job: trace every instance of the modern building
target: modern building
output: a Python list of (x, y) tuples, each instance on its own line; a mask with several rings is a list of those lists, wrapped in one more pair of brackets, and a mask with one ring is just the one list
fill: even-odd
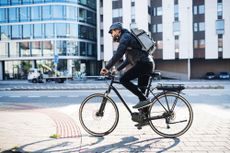
[(146, 0), (100, 0), (98, 7), (98, 25), (101, 25), (97, 32), (101, 34), (98, 39), (98, 59), (108, 61), (112, 55), (117, 45), (112, 44), (111, 36), (107, 33), (110, 25), (114, 22), (122, 22), (124, 27), (128, 29), (134, 25), (147, 31), (157, 43), (157, 49), (154, 54), (156, 69), (161, 70), (163, 75), (167, 77), (183, 79), (198, 78), (202, 78), (205, 74), (207, 72), (211, 71), (217, 74), (222, 71), (230, 72), (230, 4), (230, 0)]
[(45, 64), (52, 67), (53, 66), (62, 72), (69, 75), (73, 75), (79, 71), (85, 71), (87, 75), (94, 75), (97, 71), (98, 67), (97, 56), (96, 15), (96, 0), (1, 0), (0, 3), (0, 74), (0, 80), (11, 79), (19, 79), (25, 77), (25, 74), (29, 67), (36, 68), (41, 64)]

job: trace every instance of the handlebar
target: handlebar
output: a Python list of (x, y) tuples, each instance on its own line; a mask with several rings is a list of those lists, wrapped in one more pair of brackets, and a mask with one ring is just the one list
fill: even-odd
[(108, 74), (104, 75), (101, 76), (105, 76), (103, 77), (110, 79), (114, 79), (115, 77), (115, 72), (113, 72), (109, 71)]
[(109, 71), (109, 73), (105, 75), (103, 75), (106, 79), (111, 80), (111, 84), (115, 83), (120, 84), (120, 82), (114, 79), (116, 78), (115, 72), (113, 72)]

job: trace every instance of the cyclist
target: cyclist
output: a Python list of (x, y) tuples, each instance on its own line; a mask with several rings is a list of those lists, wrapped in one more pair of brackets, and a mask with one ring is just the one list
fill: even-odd
[[(128, 30), (123, 28), (121, 23), (117, 22), (111, 25), (109, 31), (112, 37), (114, 42), (118, 42), (119, 44), (116, 52), (105, 67), (101, 69), (100, 74), (104, 75), (108, 74), (110, 68), (111, 69), (125, 54), (126, 58), (125, 61), (120, 65), (117, 67), (117, 71), (119, 71), (126, 67), (129, 63), (132, 67), (126, 71), (121, 77), (120, 79), (120, 83), (134, 94), (139, 98), (139, 102), (135, 105), (132, 107), (138, 109), (143, 108), (149, 105), (151, 101), (144, 96), (145, 90), (145, 88), (141, 88), (141, 87), (145, 87), (147, 86), (150, 75), (155, 67), (154, 60), (153, 62), (152, 56), (151, 56), (145, 51), (143, 51), (141, 46), (136, 39)], [(131, 80), (138, 78), (138, 85), (132, 84)]]

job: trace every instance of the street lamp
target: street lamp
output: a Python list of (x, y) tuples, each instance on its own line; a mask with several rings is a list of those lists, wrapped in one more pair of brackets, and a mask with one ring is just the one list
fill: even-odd
[(191, 73), (190, 58), (190, 41), (188, 40), (192, 39), (190, 37), (190, 27), (191, 25), (189, 21), (189, 12), (190, 14), (189, 10), (190, 12), (190, 8), (188, 5), (187, 10), (187, 25), (188, 23), (187, 29), (188, 35), (187, 40), (188, 38), (187, 43), (187, 50), (188, 54), (187, 59), (187, 68), (188, 74), (187, 75), (187, 79), (190, 80)]

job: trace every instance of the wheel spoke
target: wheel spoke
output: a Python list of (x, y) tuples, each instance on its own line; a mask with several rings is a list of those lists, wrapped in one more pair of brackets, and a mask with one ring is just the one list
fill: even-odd
[[(165, 118), (153, 120), (150, 121), (150, 125), (153, 130), (158, 134), (164, 137), (177, 137), (185, 133), (190, 127), (192, 123), (193, 118), (193, 114), (192, 109), (189, 103), (184, 98), (179, 95), (175, 93), (164, 93), (166, 94), (159, 95), (155, 101), (153, 101), (153, 104), (150, 109), (150, 113), (149, 117), (154, 119), (154, 116), (161, 116), (161, 115), (165, 116)], [(171, 112), (166, 112), (165, 108), (172, 108), (174, 109), (169, 111)]]

